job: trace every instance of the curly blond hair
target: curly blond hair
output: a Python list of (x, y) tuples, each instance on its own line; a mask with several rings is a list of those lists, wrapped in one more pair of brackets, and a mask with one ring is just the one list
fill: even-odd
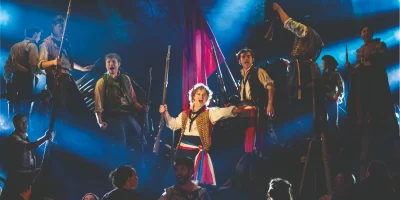
[(190, 89), (188, 93), (190, 106), (191, 108), (194, 105), (193, 100), (194, 102), (194, 97), (197, 91), (200, 90), (205, 90), (208, 97), (207, 101), (206, 101), (205, 105), (208, 106), (210, 101), (213, 94), (213, 93), (209, 88), (209, 87), (202, 83), (196, 83), (191, 90)]

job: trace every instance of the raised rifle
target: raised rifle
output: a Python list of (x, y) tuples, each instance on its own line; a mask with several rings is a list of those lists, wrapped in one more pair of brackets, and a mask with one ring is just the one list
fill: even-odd
[(346, 66), (347, 64), (350, 69), (350, 65), (348, 55), (348, 46), (346, 43), (346, 47), (345, 51), (346, 50), (345, 52), (346, 60), (345, 64), (345, 68), (348, 68)]
[[(55, 115), (56, 113), (57, 103), (56, 103), (59, 99), (58, 91), (59, 77), (59, 66), (55, 67), (57, 68), (56, 71), (57, 71), (54, 83), (54, 87), (52, 92), (52, 96), (54, 99), (53, 103), (52, 108), (49, 125), (49, 131), (53, 131), (54, 129)], [(64, 39), (67, 22), (69, 17), (71, 8), (71, 4), (72, 0), (69, 0), (69, 3), (66, 17), (63, 28), (62, 39), (60, 44), (59, 53), (59, 57), (61, 57), (62, 52), (62, 48)], [(47, 140), (46, 145), (44, 159), (46, 158), (46, 154), (49, 154), (49, 147), (48, 147), (50, 142), (48, 141)], [(42, 164), (43, 166), (43, 162), (44, 162), (43, 160)]]
[[(65, 39), (65, 35), (67, 24), (71, 9), (71, 4), (72, 0), (69, 0), (68, 8), (65, 20), (63, 25), (63, 29), (61, 38), (60, 45), (58, 50), (58, 54), (57, 58), (60, 59), (61, 59), (63, 50), (65, 45), (64, 46)], [(52, 87), (53, 86), (51, 93), (52, 92), (53, 94), (56, 89), (55, 89), (58, 85), (58, 83), (61, 71), (61, 66), (56, 65), (45, 69), (46, 73), (52, 75), (54, 79)]]
[(214, 60), (216, 64), (217, 70), (217, 77), (222, 93), (222, 104), (226, 104), (228, 100), (228, 98), (225, 86), (223, 79), (222, 73), (220, 67), (219, 62), (218, 60), (216, 51), (215, 46), (212, 40), (210, 40), (210, 41), (212, 45), (212, 51)]
[[(36, 183), (38, 191), (36, 195), (39, 196), (32, 195), (36, 198), (33, 199), (43, 199), (47, 192), (48, 184), (48, 178), (51, 165), (51, 150), (53, 145), (53, 141), (47, 140), (46, 143), (43, 158), (40, 166), (41, 170), (40, 177), (38, 181), (40, 183)], [(59, 86), (60, 66), (56, 66), (53, 72), (54, 78), (55, 78), (52, 91), (51, 90), (51, 95), (53, 99), (53, 103), (51, 113), (48, 130), (51, 132), (54, 131), (55, 116), (57, 111), (57, 103), (60, 97), (59, 94)], [(69, 0), (69, 3), (66, 17), (63, 28), (62, 38), (59, 49), (59, 53), (58, 57), (61, 58), (62, 50), (66, 27), (71, 8), (71, 4), (72, 0)]]
[[(164, 79), (162, 105), (165, 105), (166, 103), (167, 88), (168, 82), (169, 61), (170, 59), (170, 51), (171, 45), (169, 45), (168, 48), (168, 52), (166, 57), (166, 61)], [(162, 114), (161, 115), (160, 121), (158, 127), (158, 131), (155, 141), (153, 149), (153, 153), (157, 154), (157, 156), (159, 152), (160, 138), (161, 133), (164, 128), (165, 124), (165, 116), (166, 115)]]
[[(56, 103), (59, 97), (58, 96), (60, 95), (57, 95), (58, 91), (59, 81), (59, 66), (56, 66), (56, 75), (54, 83), (55, 83), (52, 93), (52, 97), (56, 99), (53, 102), (49, 126), (49, 131), (53, 131), (54, 130), (54, 126), (56, 109)], [(71, 8), (71, 4), (72, 0), (69, 0), (69, 3), (66, 17), (63, 28), (62, 37), (59, 49), (59, 56), (57, 57), (61, 57), (62, 53), (62, 49), (67, 23), (70, 13)], [(47, 141), (46, 146), (46, 148), (49, 143), (49, 141)]]

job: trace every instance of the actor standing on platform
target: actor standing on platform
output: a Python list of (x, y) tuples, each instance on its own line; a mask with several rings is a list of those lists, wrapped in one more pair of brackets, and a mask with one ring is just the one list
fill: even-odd
[(338, 104), (341, 104), (344, 97), (344, 83), (342, 78), (340, 74), (337, 70), (338, 63), (335, 58), (329, 55), (324, 55), (322, 58), (322, 68), (323, 72), (322, 77), (323, 90), (325, 95), (325, 107), (327, 112), (328, 122), (328, 130), (333, 134), (330, 136), (337, 137), (335, 136), (338, 132)]
[[(386, 44), (378, 38), (373, 39), (374, 30), (369, 26), (363, 26), (361, 32), (361, 36), (365, 43), (356, 51), (356, 64), (351, 67), (349, 62), (344, 65), (350, 72), (351, 82), (348, 95), (347, 104), (348, 126), (348, 136), (350, 140), (347, 142), (350, 149), (360, 146), (360, 148), (353, 149), (353, 152), (360, 152), (359, 156), (360, 160), (355, 165), (360, 164), (360, 177), (364, 177), (366, 166), (369, 160), (374, 160), (390, 153), (383, 151), (386, 147), (391, 146), (386, 142), (391, 142), (391, 139), (385, 139), (389, 136), (399, 137), (399, 128), (395, 114), (395, 111), (386, 71), (386, 56), (388, 52)], [(354, 158), (350, 158), (351, 162), (356, 160)]]
[(299, 116), (306, 113), (312, 112), (313, 105), (312, 82), (320, 76), (320, 70), (318, 66), (315, 62), (319, 56), (324, 45), (322, 40), (316, 31), (311, 27), (295, 21), (286, 14), (279, 4), (274, 3), (273, 8), (279, 15), (281, 20), (284, 24), (284, 28), (290, 31), (296, 35), (294, 45), (291, 54), (291, 58), (288, 77), (288, 83), (289, 97), (293, 106), (294, 112), (294, 116)]
[[(93, 65), (82, 67), (74, 62), (72, 58), (72, 54), (70, 45), (64, 37), (63, 48), (60, 53), (60, 49), (59, 49), (63, 33), (63, 28), (65, 21), (64, 16), (58, 15), (53, 19), (52, 28), (52, 32), (50, 36), (46, 38), (40, 46), (38, 68), (46, 70), (46, 80), (47, 88), (51, 92), (55, 92), (58, 98), (58, 102), (54, 102), (59, 106), (65, 108), (69, 111), (75, 113), (81, 113), (85, 110), (87, 110), (86, 105), (80, 92), (74, 80), (70, 74), (72, 70), (76, 69), (84, 72), (92, 70)], [(55, 90), (55, 82), (58, 81), (58, 90)]]
[[(63, 28), (65, 25), (65, 20), (63, 16), (59, 15), (53, 18), (51, 35), (44, 39), (39, 48), (39, 60), (38, 67), (45, 70), (46, 74), (46, 81), (47, 89), (52, 93), (53, 101), (53, 109), (55, 109), (56, 117), (57, 121), (56, 130), (61, 131), (68, 131), (68, 126), (65, 122), (79, 123), (83, 121), (76, 117), (83, 116), (84, 112), (88, 112), (85, 101), (76, 84), (73, 78), (70, 74), (72, 70), (76, 69), (80, 71), (92, 71), (93, 65), (82, 67), (73, 61), (71, 47), (67, 39), (64, 38), (63, 44), (63, 48), (60, 53), (60, 47), (63, 34)], [(57, 134), (57, 142), (61, 142), (66, 139), (64, 134)]]
[[(337, 70), (338, 63), (334, 57), (329, 55), (324, 55), (322, 58), (322, 72), (323, 70), (321, 85), (322, 92), (324, 93), (324, 97), (325, 107), (327, 115), (327, 141), (328, 153), (331, 159), (335, 160), (339, 154), (339, 149), (341, 149), (341, 145), (339, 131), (338, 123), (339, 115), (339, 104), (341, 104), (344, 97), (344, 83), (342, 78), (340, 74)], [(336, 163), (335, 161), (331, 163)]]
[(245, 127), (245, 135), (244, 146), (245, 154), (238, 162), (236, 166), (236, 170), (241, 180), (242, 185), (246, 181), (252, 179), (252, 167), (256, 159), (264, 157), (264, 138), (271, 120), (274, 115), (273, 98), (274, 100), (274, 83), (265, 70), (261, 68), (257, 68), (253, 66), (254, 56), (252, 49), (244, 48), (239, 51), (236, 55), (239, 63), (242, 67), (241, 74), (243, 78), (240, 85), (240, 98), (242, 102), (246, 107), (249, 112), (241, 114), (240, 117), (244, 119), (243, 129)]
[(253, 66), (254, 58), (253, 50), (245, 48), (239, 51), (236, 55), (240, 65), (242, 66), (241, 73), (243, 78), (240, 85), (240, 98), (244, 105), (251, 107), (249, 114), (248, 127), (246, 131), (245, 146), (245, 152), (248, 153), (258, 152), (262, 156), (264, 145), (264, 135), (267, 128), (267, 117), (273, 117), (274, 113), (273, 103), (274, 95), (274, 83), (265, 70), (261, 68), (257, 68)]
[(144, 138), (141, 135), (141, 130), (140, 126), (133, 116), (133, 112), (143, 111), (148, 112), (149, 108), (138, 103), (135, 92), (132, 85), (131, 80), (127, 75), (120, 73), (119, 68), (121, 64), (121, 59), (119, 55), (115, 53), (110, 53), (105, 56), (105, 59), (107, 72), (97, 81), (95, 89), (95, 112), (98, 124), (102, 130), (106, 130), (109, 137), (111, 137), (114, 142), (120, 146), (131, 148), (136, 151), (142, 151), (142, 143)]
[(388, 51), (385, 43), (380, 40), (380, 38), (373, 39), (374, 30), (369, 26), (364, 26), (361, 31), (361, 36), (365, 43), (357, 50), (356, 63), (354, 66), (350, 66), (350, 63), (346, 63), (346, 68), (350, 69), (351, 77), (351, 85), (349, 91), (349, 95), (347, 103), (347, 113), (351, 124), (352, 132), (370, 136), (375, 135), (393, 135), (393, 132), (398, 132), (398, 128), (395, 116), (394, 107), (386, 71), (386, 66), (385, 57)]
[(32, 97), (34, 86), (35, 78), (34, 80), (35, 74), (41, 73), (37, 66), (39, 59), (39, 55), (37, 45), (43, 31), (40, 27), (30, 25), (25, 30), (25, 39), (11, 47), (10, 53), (4, 67), (4, 77), (6, 81), (6, 89), (9, 96), (8, 105), (8, 116), (11, 117), (15, 113), (20, 112), (25, 114), (29, 119), (31, 107), (33, 101)]

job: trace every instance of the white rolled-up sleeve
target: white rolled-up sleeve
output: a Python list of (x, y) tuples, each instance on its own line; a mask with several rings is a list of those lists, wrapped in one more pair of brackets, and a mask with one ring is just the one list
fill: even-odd
[(212, 108), (209, 108), (209, 118), (212, 124), (214, 124), (218, 121), (222, 119), (226, 119), (227, 118), (237, 116), (233, 114), (232, 111), (235, 107), (236, 106), (229, 106), (231, 107), (221, 108), (216, 107)]
[(179, 116), (175, 118), (171, 117), (171, 120), (166, 122), (166, 126), (172, 130), (177, 130), (182, 128), (182, 113), (184, 112), (182, 112), (178, 115)]
[(307, 34), (308, 29), (305, 25), (295, 21), (291, 18), (288, 18), (284, 23), (284, 28), (290, 31), (300, 38), (304, 38)]

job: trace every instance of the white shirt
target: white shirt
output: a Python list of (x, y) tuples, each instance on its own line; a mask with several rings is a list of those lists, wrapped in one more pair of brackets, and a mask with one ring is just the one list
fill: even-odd
[[(252, 99), (250, 89), (250, 84), (248, 79), (245, 84), (244, 81), (251, 68), (247, 69), (248, 70), (241, 69), (241, 73), (243, 77), (243, 79), (241, 83), (240, 94), (241, 101), (246, 100), (250, 100)], [(260, 82), (264, 87), (266, 90), (268, 85), (273, 86), (274, 86), (274, 82), (273, 81), (269, 76), (265, 70), (260, 68), (256, 68), (253, 70), (258, 70), (257, 75), (258, 73), (258, 78)], [(243, 99), (243, 92), (247, 92), (246, 93), (246, 99)], [(246, 91), (244, 91), (244, 89), (245, 87)], [(246, 86), (244, 87), (242, 86)]]
[[(218, 121), (222, 119), (237, 116), (232, 113), (232, 111), (234, 108), (234, 106), (229, 106), (231, 107), (223, 108), (214, 107), (212, 108), (208, 108), (209, 112), (209, 119), (212, 124), (214, 124)], [(182, 115), (183, 111), (175, 118), (171, 118), (171, 120), (167, 123), (167, 127), (173, 130), (177, 130), (182, 128)], [(188, 118), (185, 131), (184, 130), (184, 135), (191, 136), (199, 136), (197, 125), (194, 121), (192, 124), (191, 130), (189, 131), (190, 122), (190, 118), (188, 116)]]

